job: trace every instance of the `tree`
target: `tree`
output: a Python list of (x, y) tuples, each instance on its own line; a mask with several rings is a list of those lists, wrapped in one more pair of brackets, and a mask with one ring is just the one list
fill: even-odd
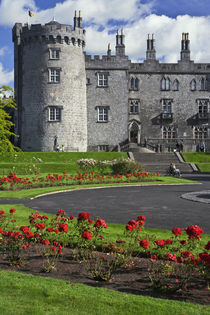
[(14, 125), (14, 124), (11, 120), (11, 115), (10, 113), (15, 110), (16, 106), (14, 99), (14, 91), (11, 87), (5, 86), (4, 85), (0, 87), (0, 154), (11, 153), (17, 151), (21, 150), (20, 149), (12, 144), (11, 139), (12, 136), (16, 136), (12, 129)]

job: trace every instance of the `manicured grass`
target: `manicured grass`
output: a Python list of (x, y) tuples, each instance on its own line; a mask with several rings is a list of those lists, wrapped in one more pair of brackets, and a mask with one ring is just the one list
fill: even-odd
[(195, 163), (197, 165), (201, 172), (206, 172), (206, 173), (210, 172), (210, 153), (193, 153), (189, 152), (191, 153), (182, 153), (182, 154), (184, 158), (187, 163)]
[(158, 178), (157, 176), (158, 181), (156, 182), (145, 182), (127, 183), (119, 182), (121, 183), (97, 184), (80, 185), (64, 186), (47, 187), (43, 188), (35, 188), (10, 191), (0, 191), (0, 198), (32, 198), (39, 195), (48, 193), (53, 192), (67, 190), (88, 188), (95, 187), (119, 186), (130, 185), (147, 185), (178, 184), (197, 184), (198, 182), (173, 177), (159, 176)]
[(183, 156), (186, 162), (188, 163), (192, 162), (193, 163), (210, 163), (210, 153), (200, 153), (189, 152), (185, 153), (182, 153)]
[[(83, 158), (91, 158), (97, 160), (112, 160), (118, 158), (128, 158), (127, 153), (123, 152), (58, 152), (21, 152), (16, 154), (16, 156), (12, 155), (4, 156), (0, 156), (0, 174), (5, 175), (11, 172), (15, 173), (17, 175), (24, 174), (28, 174), (31, 172), (30, 169), (36, 169), (42, 173), (56, 173), (65, 171), (69, 173), (74, 173), (78, 170), (78, 166), (76, 161)], [(42, 159), (40, 163), (38, 159)]]
[(29, 314), (33, 315), (52, 314), (84, 315), (89, 314), (93, 315), (112, 314), (141, 314), (145, 315), (150, 314), (165, 315), (169, 314), (177, 315), (184, 314), (209, 315), (210, 307), (175, 301), (128, 294), (102, 288), (94, 288), (81, 284), (77, 284), (64, 281), (24, 274), (16, 272), (1, 270), (0, 275), (1, 279), (0, 286), (1, 296), (0, 294), (1, 314), (7, 315), (15, 314), (19, 315)]

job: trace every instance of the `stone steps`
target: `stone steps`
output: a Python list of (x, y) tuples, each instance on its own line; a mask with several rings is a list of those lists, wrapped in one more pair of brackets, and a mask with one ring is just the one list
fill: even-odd
[(145, 153), (133, 152), (133, 156), (135, 160), (143, 165), (144, 165), (146, 171), (151, 172), (158, 172), (162, 174), (167, 174), (167, 172), (169, 168), (170, 163), (175, 163), (177, 169), (178, 168), (179, 169), (181, 173), (192, 173), (193, 171), (190, 165), (186, 163), (180, 163), (179, 159), (177, 157), (174, 153), (154, 153), (156, 154)]

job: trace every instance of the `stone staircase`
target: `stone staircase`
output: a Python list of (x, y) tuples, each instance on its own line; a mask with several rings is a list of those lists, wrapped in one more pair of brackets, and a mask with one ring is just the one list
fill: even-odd
[(158, 172), (162, 174), (167, 174), (167, 173), (170, 163), (175, 163), (177, 169), (178, 168), (182, 174), (185, 173), (192, 173), (193, 171), (192, 167), (189, 164), (185, 163), (181, 163), (175, 153), (156, 153), (152, 154), (150, 153), (132, 152), (134, 159), (138, 162), (144, 165), (146, 171), (151, 172)]

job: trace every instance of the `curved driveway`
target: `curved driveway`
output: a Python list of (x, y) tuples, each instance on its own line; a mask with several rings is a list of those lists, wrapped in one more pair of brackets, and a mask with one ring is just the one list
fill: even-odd
[(56, 213), (58, 209), (62, 208), (66, 211), (67, 215), (76, 215), (82, 211), (86, 211), (90, 212), (93, 218), (98, 216), (104, 219), (108, 222), (119, 223), (126, 223), (130, 219), (135, 219), (139, 213), (146, 216), (146, 227), (165, 229), (171, 229), (176, 226), (184, 228), (191, 224), (196, 224), (203, 228), (205, 233), (210, 233), (210, 204), (202, 203), (184, 199), (180, 197), (185, 193), (196, 191), (210, 190), (210, 175), (185, 175), (184, 178), (194, 179), (202, 182), (202, 184), (186, 185), (139, 186), (119, 187), (92, 189), (81, 189), (47, 195), (36, 198), (32, 200), (22, 199), (0, 199), (0, 203), (21, 203), (33, 209), (43, 211), (49, 213)]

